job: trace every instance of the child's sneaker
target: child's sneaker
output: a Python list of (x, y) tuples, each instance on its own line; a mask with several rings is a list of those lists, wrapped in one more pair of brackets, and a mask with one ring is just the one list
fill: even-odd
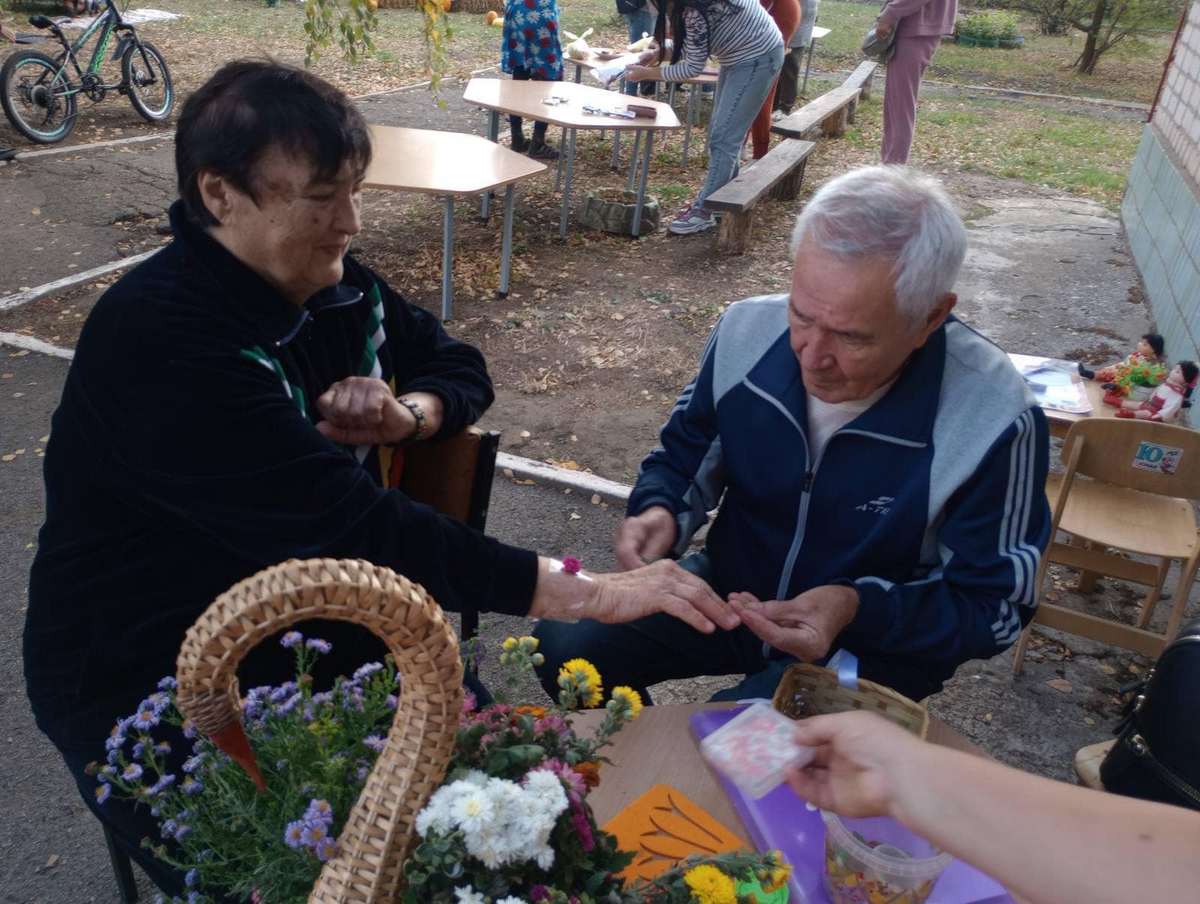
[(558, 150), (550, 144), (545, 142), (534, 142), (529, 145), (528, 156), (533, 159), (544, 160), (557, 160), (560, 155)]
[(706, 231), (716, 226), (716, 218), (714, 214), (697, 205), (692, 205), (671, 222), (668, 228), (669, 233), (679, 235), (686, 235)]

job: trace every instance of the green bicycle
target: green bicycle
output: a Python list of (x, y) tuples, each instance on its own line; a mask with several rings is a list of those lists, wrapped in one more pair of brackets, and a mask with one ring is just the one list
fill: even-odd
[[(0, 104), (13, 127), (33, 142), (47, 144), (59, 142), (69, 135), (75, 124), (79, 94), (99, 103), (111, 90), (128, 96), (134, 109), (148, 121), (162, 121), (170, 115), (175, 99), (171, 77), (161, 53), (151, 44), (140, 39), (134, 26), (124, 21), (113, 0), (103, 0), (105, 9), (74, 43), (69, 42), (58, 25), (47, 17), (36, 14), (28, 20), (34, 27), (50, 31), (64, 48), (55, 58), (34, 50), (21, 50), (8, 57), (0, 71)], [(121, 33), (112, 60), (120, 59), (121, 80), (114, 84), (106, 84), (100, 73), (110, 39), (114, 33)], [(86, 70), (79, 65), (78, 54), (97, 32), (99, 36)]]

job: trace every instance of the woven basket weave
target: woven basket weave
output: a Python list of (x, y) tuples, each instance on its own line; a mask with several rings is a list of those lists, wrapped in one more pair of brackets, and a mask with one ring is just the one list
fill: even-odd
[(831, 670), (809, 664), (795, 664), (786, 670), (776, 690), (773, 700), (774, 708), (793, 719), (805, 718), (809, 716), (858, 710), (875, 712), (923, 739), (928, 733), (929, 716), (925, 707), (882, 685), (859, 679), (857, 689), (844, 688), (838, 682), (837, 675)]
[(267, 569), (235, 585), (210, 606), (187, 633), (177, 661), (177, 708), (205, 734), (212, 735), (241, 727), (236, 670), (241, 659), (262, 640), (300, 621), (316, 618), (343, 620), (363, 625), (387, 643), (401, 677), (397, 711), (385, 745), (339, 837), (339, 853), (324, 866), (310, 896), (309, 902), (380, 902), (397, 900), (402, 889), (402, 867), (413, 836), (415, 817), (441, 782), (452, 753), (463, 700), (461, 663), (457, 637), (434, 600), (419, 586), (387, 569), (364, 561), (326, 560), (290, 561)]

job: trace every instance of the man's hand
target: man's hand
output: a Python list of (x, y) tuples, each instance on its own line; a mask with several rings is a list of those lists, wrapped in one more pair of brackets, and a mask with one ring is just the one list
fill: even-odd
[(322, 419), (317, 425), (317, 429), (332, 441), (348, 445), (370, 445), (399, 443), (411, 436), (417, 429), (416, 419), (410, 410), (397, 401), (387, 383), (379, 379), (364, 377), (349, 377), (334, 384), (317, 399), (317, 409)]
[(686, 571), (672, 561), (662, 560), (633, 571), (582, 576), (551, 572), (545, 560), (541, 560), (533, 604), (528, 614), (532, 617), (563, 620), (590, 619), (605, 623), (622, 623), (660, 612), (670, 614), (704, 633), (711, 633), (718, 626), (727, 630), (737, 627), (740, 622), (733, 610), (718, 597), (705, 581)]
[(876, 20), (875, 27), (876, 37), (880, 40), (887, 40), (895, 28), (895, 23), (882, 18)]
[(642, 567), (648, 561), (662, 557), (670, 550), (676, 539), (677, 527), (674, 515), (664, 506), (652, 506), (637, 516), (626, 518), (618, 528), (615, 539), (615, 554), (620, 567), (628, 571)]
[(744, 624), (757, 636), (772, 647), (788, 653), (803, 661), (809, 662), (825, 657), (839, 634), (852, 621), (858, 610), (859, 598), (855, 588), (838, 585), (823, 585), (805, 592), (790, 600), (762, 602), (751, 594), (742, 592), (730, 594), (729, 603)]

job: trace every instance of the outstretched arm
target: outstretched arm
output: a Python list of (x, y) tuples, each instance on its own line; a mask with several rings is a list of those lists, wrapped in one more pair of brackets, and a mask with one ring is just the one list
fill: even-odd
[(788, 778), (796, 792), (819, 807), (848, 816), (889, 815), (944, 849), (998, 879), (1019, 896), (1046, 904), (1122, 904), (1133, 901), (1193, 901), (1200, 886), (1200, 814), (1183, 809), (1094, 791), (1030, 775), (983, 758), (926, 743), (878, 717), (862, 712), (811, 718), (797, 723), (797, 740), (818, 750), (814, 764)]

